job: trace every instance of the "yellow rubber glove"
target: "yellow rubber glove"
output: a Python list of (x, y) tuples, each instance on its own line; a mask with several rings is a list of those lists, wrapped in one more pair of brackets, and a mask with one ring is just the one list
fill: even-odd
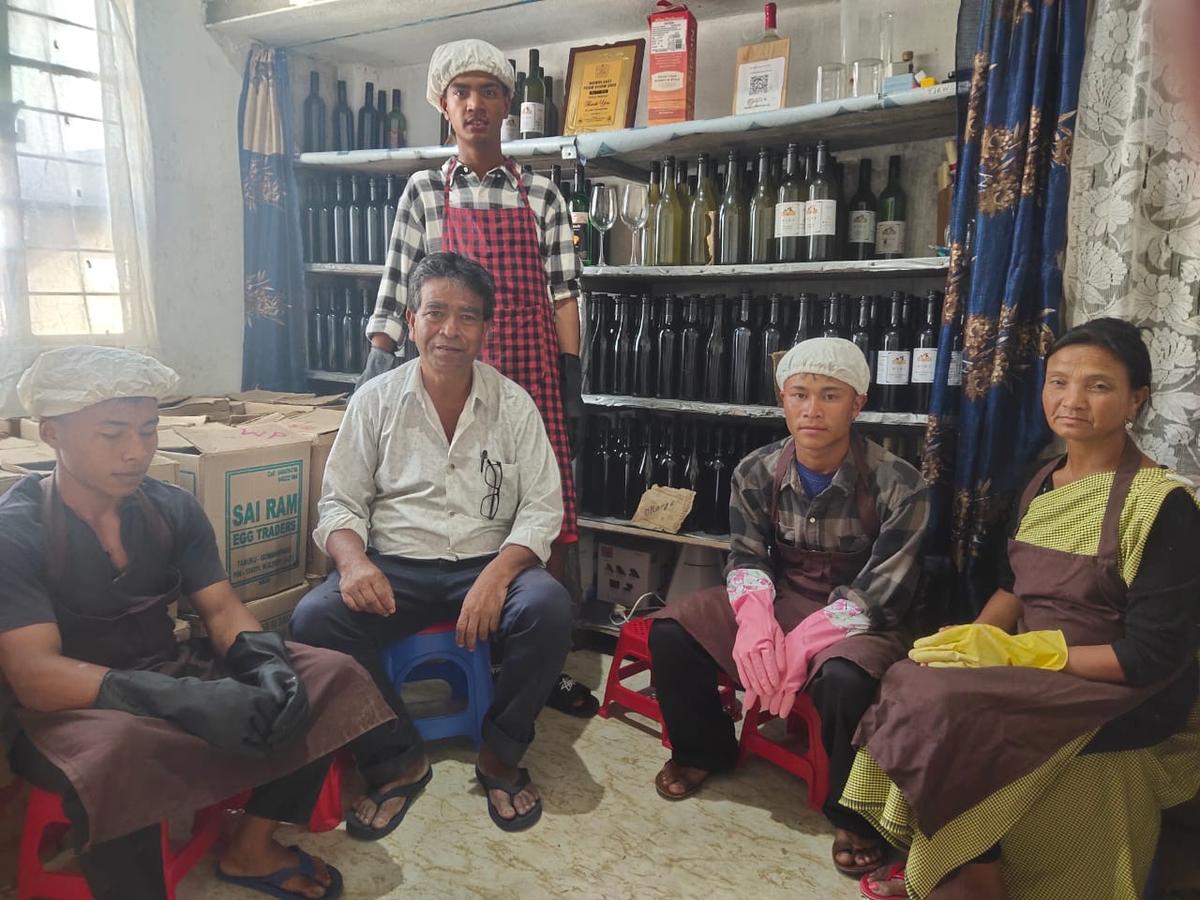
[(915, 662), (933, 667), (965, 667), (1018, 666), (1058, 671), (1065, 667), (1069, 655), (1063, 631), (1045, 630), (1012, 635), (997, 627), (985, 624), (966, 624), (950, 627), (940, 632), (917, 640), (908, 657)]

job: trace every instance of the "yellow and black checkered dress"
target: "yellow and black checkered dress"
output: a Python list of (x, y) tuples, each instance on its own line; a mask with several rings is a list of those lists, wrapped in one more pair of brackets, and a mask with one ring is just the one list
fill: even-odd
[[(1079, 755), (1096, 732), (1080, 736), (1032, 771), (989, 796), (927, 837), (917, 826), (906, 798), (866, 750), (859, 751), (840, 803), (862, 814), (894, 845), (908, 848), (906, 884), (909, 897), (924, 898), (946, 875), (999, 843), (1005, 889), (1014, 900), (1094, 900), (1098, 897), (1135, 900), (1141, 896), (1156, 849), (1162, 809), (1187, 801), (1200, 790), (1200, 704), (1196, 705), (1183, 729), (1159, 745), (1137, 750)], [(1092, 475), (1035, 498), (1021, 521), (1016, 540), (1077, 555), (1096, 555), (1113, 472)], [(1120, 571), (1127, 586), (1136, 577), (1150, 529), (1167, 494), (1187, 485), (1164, 469), (1142, 469), (1135, 475), (1120, 518)], [(987, 760), (967, 760), (963, 764), (987, 765)]]

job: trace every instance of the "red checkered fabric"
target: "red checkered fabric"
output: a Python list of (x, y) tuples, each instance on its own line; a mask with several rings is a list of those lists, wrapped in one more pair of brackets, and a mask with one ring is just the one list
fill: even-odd
[(558, 339), (537, 229), (524, 182), (519, 178), (522, 206), (518, 208), (476, 209), (455, 208), (450, 202), (449, 190), (451, 179), (447, 179), (441, 250), (457, 252), (478, 262), (492, 274), (496, 287), (496, 308), (481, 360), (525, 388), (540, 411), (560, 468), (565, 519), (557, 541), (561, 543), (577, 540), (576, 505), (568, 439), (560, 391)]

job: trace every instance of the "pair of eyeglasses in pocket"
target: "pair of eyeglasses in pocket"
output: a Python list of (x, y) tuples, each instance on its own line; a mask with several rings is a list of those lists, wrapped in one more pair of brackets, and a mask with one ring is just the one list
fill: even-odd
[(487, 451), (481, 451), (480, 470), (488, 490), (480, 504), (480, 515), (489, 520), (495, 520), (499, 507), (500, 491), (503, 478), (502, 462), (489, 459)]

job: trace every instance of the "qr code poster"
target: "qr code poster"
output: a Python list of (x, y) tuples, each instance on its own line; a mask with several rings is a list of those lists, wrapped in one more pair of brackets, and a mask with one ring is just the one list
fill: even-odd
[[(753, 53), (758, 59), (739, 59), (734, 94), (734, 114), (741, 114), (770, 111), (782, 108), (785, 104), (788, 61), (787, 51), (790, 41), (781, 40), (765, 45), (751, 45), (740, 49), (739, 57)], [(764, 50), (772, 55), (765, 55)]]

